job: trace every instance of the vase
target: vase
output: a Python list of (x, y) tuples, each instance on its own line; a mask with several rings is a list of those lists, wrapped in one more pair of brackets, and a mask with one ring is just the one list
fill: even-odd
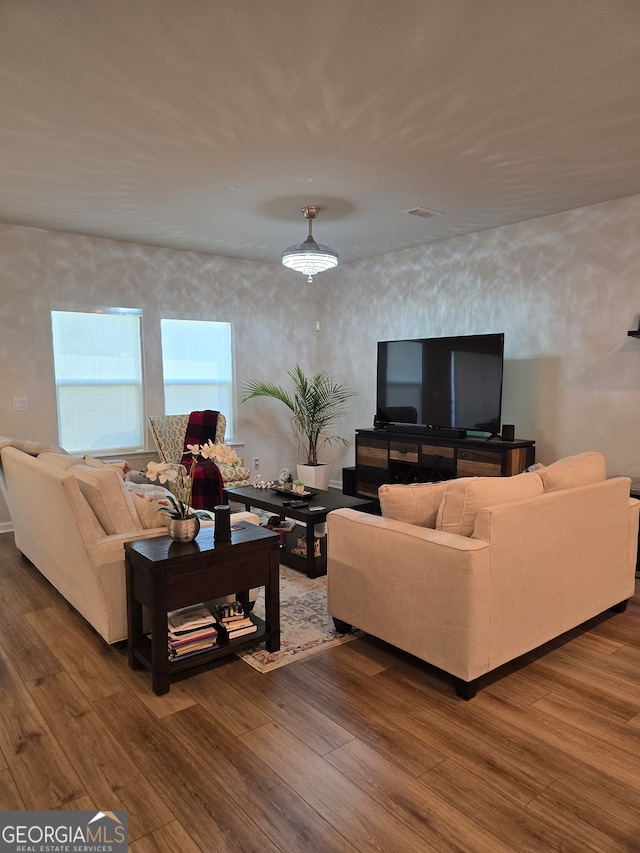
[(176, 542), (192, 542), (196, 537), (200, 529), (200, 521), (198, 517), (194, 516), (182, 519), (170, 518), (167, 524), (168, 535)]
[(331, 468), (330, 464), (324, 463), (319, 463), (315, 466), (298, 463), (297, 468), (298, 478), (303, 482), (305, 486), (324, 491), (328, 490)]

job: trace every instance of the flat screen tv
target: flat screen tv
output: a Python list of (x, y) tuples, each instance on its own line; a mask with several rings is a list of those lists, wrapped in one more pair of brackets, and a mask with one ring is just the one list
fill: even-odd
[(496, 434), (500, 433), (503, 367), (504, 333), (486, 334), (378, 342), (377, 370), (377, 407), (376, 422), (380, 424), (412, 424), (435, 429), (451, 428)]

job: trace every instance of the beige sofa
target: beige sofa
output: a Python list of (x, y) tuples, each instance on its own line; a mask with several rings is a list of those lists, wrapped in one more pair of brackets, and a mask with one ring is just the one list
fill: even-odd
[[(128, 489), (123, 480), (121, 469), (89, 459), (90, 464), (47, 445), (0, 438), (0, 486), (11, 514), (16, 546), (109, 644), (121, 641), (127, 637), (124, 543), (131, 540), (166, 535), (166, 516), (159, 512), (159, 504), (142, 496), (145, 487), (137, 485)], [(234, 520), (244, 519), (258, 524), (256, 515), (242, 512), (233, 515)]]
[(630, 498), (630, 479), (622, 477), (606, 479), (604, 458), (599, 453), (584, 453), (512, 478), (467, 478), (443, 483), (380, 487), (381, 517), (344, 509), (328, 514), (328, 609), (340, 631), (355, 626), (453, 675), (459, 697), (472, 698), (480, 676), (566, 632), (608, 609), (622, 611), (634, 590), (640, 502)]

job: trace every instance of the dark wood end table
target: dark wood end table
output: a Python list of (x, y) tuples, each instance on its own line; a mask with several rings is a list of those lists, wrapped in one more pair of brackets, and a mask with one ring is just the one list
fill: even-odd
[[(128, 624), (128, 657), (131, 668), (143, 667), (151, 672), (153, 691), (159, 695), (168, 692), (171, 675), (208, 663), (264, 641), (269, 652), (279, 651), (280, 645), (279, 565), (279, 535), (247, 522), (232, 523), (232, 537), (230, 542), (214, 543), (212, 527), (203, 528), (192, 543), (177, 543), (167, 536), (127, 542), (125, 548)], [(183, 658), (169, 659), (167, 612), (232, 594), (248, 606), (250, 588), (265, 586), (265, 620), (252, 616), (259, 630), (230, 641), (220, 632), (218, 636), (219, 647)], [(151, 631), (150, 638), (143, 633), (143, 606), (149, 609)]]
[[(306, 557), (293, 553), (285, 547), (281, 555), (281, 562), (288, 566), (305, 572), (310, 579), (326, 574), (326, 548), (321, 548), (320, 556), (315, 556), (315, 546), (314, 525), (326, 522), (327, 514), (334, 509), (349, 508), (360, 510), (372, 509), (375, 505), (374, 501), (348, 496), (336, 490), (318, 491), (303, 500), (310, 502), (308, 506), (296, 508), (287, 505), (285, 501), (296, 498), (296, 494), (288, 495), (279, 493), (269, 489), (258, 489), (252, 486), (225, 488), (226, 501), (230, 500), (243, 504), (248, 512), (252, 506), (263, 509), (276, 515), (303, 522), (306, 526)], [(322, 505), (323, 510), (314, 512), (309, 510), (309, 506)]]

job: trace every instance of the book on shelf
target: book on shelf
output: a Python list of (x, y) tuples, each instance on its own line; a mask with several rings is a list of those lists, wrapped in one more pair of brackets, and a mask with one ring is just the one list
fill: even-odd
[(195, 647), (185, 647), (180, 650), (169, 649), (169, 656), (170, 660), (182, 659), (187, 657), (194, 656), (203, 652), (213, 650), (219, 648), (219, 646), (217, 642), (206, 644), (202, 644)]
[(168, 624), (168, 635), (177, 638), (192, 636), (199, 634), (203, 634), (216, 629), (217, 627), (217, 622), (213, 617), (208, 624), (198, 627), (186, 630), (174, 630)]
[(226, 621), (219, 623), (227, 632), (235, 631), (245, 627), (248, 627), (254, 624), (253, 619), (247, 617), (240, 620)]
[(167, 614), (168, 624), (168, 630), (176, 634), (181, 634), (199, 629), (213, 626), (215, 622), (214, 616), (208, 608), (203, 604), (199, 604), (193, 606), (172, 611)]
[(167, 618), (168, 653), (170, 660), (182, 659), (191, 655), (218, 648), (218, 631), (215, 618), (209, 609), (203, 603), (192, 606), (169, 612)]
[(170, 656), (175, 657), (181, 656), (189, 653), (193, 651), (201, 651), (210, 649), (217, 646), (217, 641), (208, 642), (202, 642), (190, 644), (176, 649), (170, 648), (169, 651)]
[(206, 629), (187, 634), (183, 634), (176, 636), (172, 635), (169, 631), (169, 647), (176, 649), (191, 643), (205, 641), (215, 641), (217, 637), (218, 633), (216, 629)]
[(228, 631), (228, 639), (232, 640), (240, 636), (253, 633), (257, 631), (258, 627), (255, 623), (251, 623), (251, 624), (239, 629), (235, 630)]

